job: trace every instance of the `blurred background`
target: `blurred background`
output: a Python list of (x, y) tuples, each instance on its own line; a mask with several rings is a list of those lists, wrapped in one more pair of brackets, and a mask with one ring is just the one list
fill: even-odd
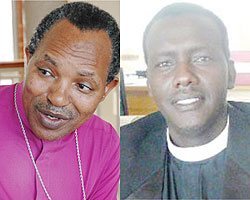
[(228, 100), (242, 101), (249, 102), (250, 100), (250, 23), (249, 0), (232, 1), (222, 0), (219, 1), (213, 0), (206, 1), (202, 0), (149, 0), (145, 1), (135, 0), (121, 0), (121, 67), (123, 71), (124, 84), (121, 88), (121, 100), (123, 103), (121, 106), (121, 115), (129, 115), (129, 117), (121, 117), (121, 125), (128, 123), (138, 117), (157, 111), (157, 107), (152, 99), (148, 95), (148, 91), (146, 85), (146, 66), (142, 49), (142, 41), (144, 29), (155, 14), (163, 7), (172, 3), (179, 2), (188, 2), (197, 4), (212, 11), (223, 20), (227, 28), (229, 36), (229, 41), (231, 53), (231, 58), (235, 61), (235, 65), (237, 73), (236, 84), (234, 89), (229, 91), (228, 96)]
[[(24, 73), (24, 67), (26, 63), (24, 55), (24, 47), (28, 44), (37, 25), (40, 23), (41, 19), (54, 9), (68, 2), (73, 2), (68, 0), (60, 1), (31, 1), (23, 0), (17, 1), (5, 0), (0, 2), (0, 22), (1, 26), (0, 41), (0, 85), (7, 85), (22, 81)], [(119, 87), (116, 87), (108, 96), (105, 101), (101, 103), (96, 111), (96, 114), (113, 125), (115, 129), (119, 132)], [(89, 2), (110, 13), (116, 20), (119, 25), (120, 23), (120, 1), (118, 0), (105, 1), (101, 0), (89, 0)]]

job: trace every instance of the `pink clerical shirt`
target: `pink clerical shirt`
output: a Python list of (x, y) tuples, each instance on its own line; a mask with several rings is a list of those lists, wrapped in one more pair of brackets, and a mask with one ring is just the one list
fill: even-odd
[[(14, 85), (9, 86), (0, 86), (0, 200), (46, 200), (47, 198), (36, 173), (28, 151), (14, 105)], [(116, 199), (119, 176), (119, 138), (112, 126), (94, 115), (78, 129), (78, 137), (81, 160), (86, 196), (88, 200), (111, 200)], [(33, 134), (26, 117), (22, 103), (22, 88), (23, 84), (19, 84), (17, 92), (17, 101), (19, 112), (21, 116), (36, 164), (49, 194), (53, 200), (82, 200), (82, 193), (74, 132), (56, 141), (46, 141), (39, 139)]]

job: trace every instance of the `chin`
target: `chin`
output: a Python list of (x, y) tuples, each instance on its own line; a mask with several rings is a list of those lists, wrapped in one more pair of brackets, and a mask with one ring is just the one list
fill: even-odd
[(36, 129), (31, 129), (33, 130), (33, 134), (40, 139), (49, 141), (53, 141), (58, 140), (63, 137), (67, 135), (67, 133), (61, 133), (55, 130), (42, 130), (35, 128)]
[(209, 124), (207, 119), (196, 118), (189, 116), (191, 117), (187, 118), (183, 119), (184, 118), (177, 120), (181, 123), (172, 123), (177, 130), (183, 133), (188, 133), (186, 134), (193, 133), (202, 132), (206, 129), (208, 124)]
[(206, 128), (202, 125), (200, 124), (183, 124), (179, 126), (178, 127), (179, 131), (184, 133), (189, 134), (200, 132), (204, 132), (202, 131)]
[(41, 135), (43, 136), (36, 136), (43, 140), (51, 141), (55, 141), (60, 139), (60, 138), (64, 136), (59, 137), (57, 136), (45, 135)]

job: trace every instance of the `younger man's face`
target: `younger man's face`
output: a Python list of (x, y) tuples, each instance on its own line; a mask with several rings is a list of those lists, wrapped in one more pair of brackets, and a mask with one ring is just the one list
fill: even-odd
[(234, 82), (233, 78), (234, 74), (232, 63), (228, 61), (223, 51), (222, 46), (221, 34), (216, 24), (210, 18), (192, 15), (183, 15), (175, 17), (166, 17), (156, 22), (152, 27), (149, 32), (146, 43), (147, 60), (148, 68), (148, 84), (150, 92), (156, 101), (160, 110), (168, 121), (169, 125), (178, 129), (191, 130), (195, 130), (209, 126), (210, 122), (217, 119), (221, 112), (225, 110), (227, 89), (233, 87)]

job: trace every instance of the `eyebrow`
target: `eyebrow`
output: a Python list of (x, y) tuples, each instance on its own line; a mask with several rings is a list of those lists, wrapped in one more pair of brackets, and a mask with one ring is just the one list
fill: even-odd
[(88, 77), (92, 77), (96, 74), (94, 72), (82, 71), (80, 72), (79, 73), (80, 76)]
[(176, 52), (174, 51), (164, 51), (159, 54), (159, 56), (160, 56), (169, 57), (167, 56), (171, 57), (176, 55)]
[(47, 54), (44, 55), (44, 60), (49, 62), (53, 65), (57, 67), (57, 65), (56, 61), (55, 61)]
[[(92, 77), (90, 78), (94, 81), (96, 80), (93, 78), (95, 75), (95, 73), (94, 72), (82, 71), (78, 73), (80, 74), (78, 75), (85, 77)], [(44, 60), (49, 62), (53, 65), (57, 67), (57, 65), (56, 61), (55, 61), (47, 54), (44, 55)]]
[(83, 70), (85, 71), (80, 71), (79, 74), (80, 76), (85, 77), (86, 77), (92, 81), (97, 85), (98, 85), (98, 81), (99, 82), (97, 77), (95, 76), (95, 72), (91, 72), (87, 71)]
[(211, 50), (211, 48), (203, 46), (199, 47), (194, 47), (190, 49), (190, 53), (195, 53), (201, 51), (206, 51), (210, 52)]

